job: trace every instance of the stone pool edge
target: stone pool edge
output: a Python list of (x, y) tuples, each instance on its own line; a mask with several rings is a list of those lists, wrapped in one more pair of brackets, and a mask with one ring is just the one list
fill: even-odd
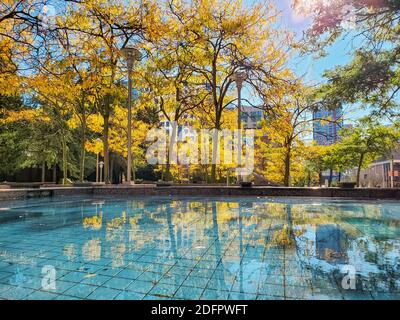
[(400, 199), (400, 188), (358, 188), (354, 189), (332, 188), (307, 188), (285, 187), (273, 187), (257, 186), (250, 188), (243, 188), (235, 186), (175, 186), (157, 187), (154, 185), (137, 185), (133, 186), (101, 186), (79, 187), (62, 187), (22, 189), (0, 189), (0, 201), (5, 200), (23, 199), (35, 197), (72, 196), (86, 195), (149, 196), (172, 196), (176, 195), (183, 196), (242, 196), (285, 197), (305, 197), (340, 198), (365, 199)]

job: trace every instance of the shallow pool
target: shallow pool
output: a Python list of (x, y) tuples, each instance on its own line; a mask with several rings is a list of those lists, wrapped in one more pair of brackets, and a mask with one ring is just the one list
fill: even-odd
[(386, 201), (359, 201), (315, 199), (258, 198), (149, 197), (128, 199), (78, 197), (37, 199), (0, 203), (0, 299), (7, 299), (400, 299), (400, 202)]

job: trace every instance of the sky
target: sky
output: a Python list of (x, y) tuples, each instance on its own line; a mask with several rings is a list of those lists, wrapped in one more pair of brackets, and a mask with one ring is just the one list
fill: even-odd
[[(323, 81), (323, 72), (328, 69), (332, 69), (335, 66), (344, 64), (350, 61), (352, 49), (352, 46), (349, 40), (339, 40), (332, 47), (328, 48), (328, 54), (326, 58), (314, 59), (311, 55), (295, 57), (291, 64), (291, 66), (298, 75), (300, 76), (304, 75), (307, 82), (314, 83), (319, 83)], [(283, 27), (295, 34), (296, 39), (300, 40), (303, 36), (303, 32), (307, 30), (311, 23), (311, 19), (297, 15), (291, 7), (292, 0), (273, 0), (276, 6), (281, 12), (281, 23)]]
[[(323, 73), (327, 70), (334, 69), (335, 66), (344, 65), (351, 61), (357, 43), (352, 41), (350, 37), (345, 39), (341, 39), (335, 42), (332, 46), (327, 49), (327, 56), (322, 58), (316, 58), (311, 55), (301, 56), (294, 57), (289, 63), (290, 68), (299, 76), (304, 76), (305, 81), (307, 84), (314, 85), (324, 82)], [(296, 39), (300, 40), (303, 36), (303, 32), (307, 30), (311, 23), (311, 19), (309, 18), (297, 16), (291, 6), (292, 0), (273, 0), (277, 9), (281, 11), (281, 25), (295, 34)], [(367, 112), (356, 107), (352, 106), (353, 107), (345, 107), (345, 114), (347, 121), (352, 121), (365, 115)]]

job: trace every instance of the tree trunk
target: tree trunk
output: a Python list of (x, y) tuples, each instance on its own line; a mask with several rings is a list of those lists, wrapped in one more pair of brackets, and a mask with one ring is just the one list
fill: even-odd
[(132, 163), (133, 161), (132, 166), (132, 178), (134, 182), (136, 179), (136, 173), (135, 175), (136, 169), (136, 163), (134, 158), (132, 158)]
[(333, 171), (330, 167), (329, 171), (329, 175), (328, 186), (331, 187), (333, 176)]
[(212, 164), (211, 169), (211, 173), (210, 182), (212, 183), (216, 183), (216, 164)]
[(82, 128), (82, 139), (81, 146), (80, 165), (80, 182), (83, 182), (85, 173), (85, 150), (86, 132), (86, 123), (85, 116), (83, 121)]
[(110, 170), (109, 174), (110, 178), (110, 183), (113, 183), (113, 177), (114, 161), (114, 157), (110, 157)]
[(211, 176), (211, 181), (212, 183), (216, 183), (217, 179), (216, 178), (217, 165), (219, 142), (218, 144), (219, 133), (219, 129), (214, 129), (213, 133), (212, 142), (212, 157)]
[(96, 158), (96, 183), (100, 182), (99, 181), (99, 153), (97, 153)]
[(162, 180), (166, 181), (170, 181), (171, 180), (170, 177), (171, 176), (170, 171), (170, 164), (168, 158), (167, 160), (167, 164), (166, 162), (165, 169), (164, 178)]
[(63, 185), (67, 184), (67, 167), (68, 169), (67, 160), (67, 148), (64, 134), (63, 133), (61, 138), (62, 142), (62, 164), (63, 178), (62, 183)]
[(361, 169), (363, 162), (364, 158), (364, 154), (361, 154), (359, 161), (358, 167), (357, 170), (356, 183), (357, 187), (360, 187), (360, 175)]
[(173, 121), (169, 123), (173, 124), (172, 125), (172, 130), (169, 139), (167, 154), (167, 157), (165, 177), (166, 181), (172, 181), (172, 178), (170, 170), (171, 166), (171, 162), (175, 164), (177, 164), (177, 152), (176, 148), (177, 134), (178, 125), (176, 120)]
[(53, 182), (56, 183), (57, 183), (57, 164), (54, 164), (53, 169)]
[(289, 185), (290, 187), (290, 178), (291, 160), (291, 148), (289, 147), (287, 147), (284, 162), (285, 169), (284, 176), (284, 185), (288, 187)]
[(105, 184), (109, 184), (110, 182), (109, 167), (110, 169), (109, 148), (109, 115), (105, 115), (104, 118), (103, 139), (104, 162), (104, 180)]
[(41, 182), (44, 183), (45, 181), (46, 166), (46, 162), (44, 161), (42, 164), (42, 170), (41, 174), (42, 172), (41, 178)]
[(170, 165), (170, 161), (169, 156), (168, 154), (166, 161), (165, 167), (165, 171), (164, 178), (162, 179), (163, 181), (165, 177), (165, 181), (171, 181)]

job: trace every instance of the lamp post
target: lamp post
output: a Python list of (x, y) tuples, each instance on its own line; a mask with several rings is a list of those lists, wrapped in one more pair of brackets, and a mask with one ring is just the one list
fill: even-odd
[[(236, 83), (237, 90), (238, 96), (238, 114), (237, 118), (238, 140), (238, 167), (242, 166), (241, 165), (242, 159), (241, 161), (242, 155), (242, 145), (241, 124), (241, 91), (243, 83), (247, 78), (247, 76), (246, 72), (242, 71), (236, 71), (232, 76), (232, 81), (233, 79)], [(238, 173), (238, 180), (240, 183), (241, 179), (241, 175), (239, 171)]]
[[(96, 161), (96, 183), (100, 182), (99, 181), (99, 160), (100, 152), (97, 152)], [(98, 138), (95, 140), (96, 144), (96, 150), (97, 148), (97, 143), (100, 143), (102, 139)]]
[(128, 143), (127, 166), (127, 179), (126, 183), (131, 184), (131, 174), (132, 168), (131, 170), (132, 162), (131, 158), (132, 156), (132, 131), (132, 80), (131, 75), (132, 71), (134, 62), (140, 60), (141, 56), (140, 52), (136, 48), (124, 46), (121, 50), (124, 56), (127, 63), (128, 71), (128, 128), (127, 126), (128, 134)]
[(97, 153), (96, 162), (96, 183), (100, 182), (99, 181), (99, 153)]
[(104, 163), (105, 162), (101, 161), (99, 163), (100, 170), (99, 175), (99, 182), (102, 182), (103, 178), (102, 180), (102, 175)]

